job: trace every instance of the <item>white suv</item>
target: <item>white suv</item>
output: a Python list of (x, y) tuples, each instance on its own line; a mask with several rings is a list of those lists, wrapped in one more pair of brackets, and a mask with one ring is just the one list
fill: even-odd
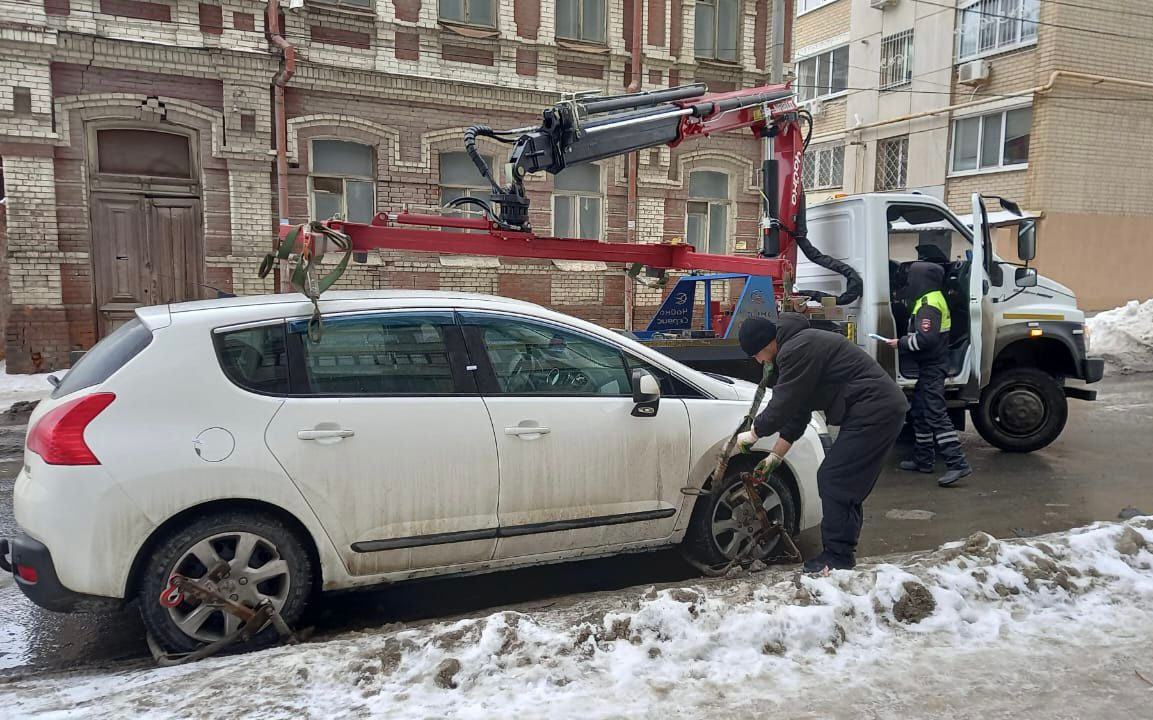
[[(24, 464), (14, 490), (15, 515), (24, 535), (3, 542), (0, 557), (30, 599), (49, 609), (73, 612), (136, 600), (153, 639), (169, 650), (186, 651), (237, 629), (237, 618), (187, 598), (171, 609), (158, 601), (172, 574), (203, 579), (213, 568), (217, 590), (252, 607), (267, 597), (292, 624), (314, 593), (452, 573), (476, 573), (685, 543), (704, 563), (719, 563), (743, 547), (755, 522), (736, 476), (761, 458), (775, 438), (765, 438), (753, 455), (736, 457), (720, 487), (700, 498), (681, 489), (706, 486), (720, 450), (747, 410), (755, 388), (747, 383), (697, 372), (610, 330), (531, 304), (488, 296), (390, 291), (329, 293), (320, 304), (324, 319), (318, 343), (308, 335), (311, 304), (298, 295), (248, 297), (145, 308), (83, 357), (31, 417)], [(787, 455), (785, 467), (763, 487), (765, 509), (793, 532), (817, 525), (821, 516), (814, 475), (824, 455), (822, 420), (815, 414), (808, 430)]]

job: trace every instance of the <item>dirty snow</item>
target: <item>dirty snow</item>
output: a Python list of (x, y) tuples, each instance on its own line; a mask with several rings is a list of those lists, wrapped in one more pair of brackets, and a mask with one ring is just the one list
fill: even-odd
[(1126, 374), (1137, 372), (1153, 372), (1153, 299), (1142, 302), (1132, 300), (1122, 307), (1100, 313), (1086, 321), (1090, 331), (1090, 355), (1104, 357), (1114, 371)]
[(36, 402), (47, 396), (53, 389), (47, 379), (50, 375), (55, 374), (58, 378), (63, 378), (65, 371), (27, 375), (17, 374), (7, 374), (6, 361), (0, 361), (0, 412), (5, 412), (15, 403), (23, 401)]
[(412, 628), (388, 628), (182, 667), (36, 677), (0, 682), (0, 717), (94, 717), (431, 718), (806, 718), (829, 717), (944, 718), (1141, 716), (1153, 699), (1153, 689), (1136, 672), (1153, 679), (1153, 657), (1147, 649), (1153, 628), (1153, 516), (1122, 523), (1104, 523), (1030, 540), (997, 540), (983, 533), (932, 551), (814, 578), (779, 570), (681, 587), (640, 589), (584, 598), (570, 605), (526, 613), (512, 611)]

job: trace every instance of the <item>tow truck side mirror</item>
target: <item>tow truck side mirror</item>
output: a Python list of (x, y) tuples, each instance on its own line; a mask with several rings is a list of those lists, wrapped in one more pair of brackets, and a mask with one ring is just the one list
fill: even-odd
[(638, 368), (632, 371), (631, 380), (635, 406), (631, 414), (635, 417), (652, 417), (656, 415), (659, 406), (660, 394), (660, 387), (656, 378), (646, 370)]
[(1017, 245), (1018, 245), (1017, 253), (1019, 258), (1027, 263), (1035, 258), (1036, 252), (1036, 225), (1034, 220), (1030, 219), (1021, 221), (1018, 227)]
[(1015, 285), (1020, 288), (1026, 288), (1035, 287), (1038, 282), (1038, 276), (1036, 268), (1017, 268), (1015, 272)]

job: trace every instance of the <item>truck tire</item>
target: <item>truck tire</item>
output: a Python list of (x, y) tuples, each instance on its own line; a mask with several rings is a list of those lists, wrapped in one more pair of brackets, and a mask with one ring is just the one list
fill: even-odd
[(1062, 432), (1068, 417), (1067, 399), (1062, 388), (1053, 376), (1036, 368), (1016, 367), (995, 372), (989, 384), (982, 392), (980, 403), (969, 411), (974, 427), (987, 442), (1003, 451), (1025, 453), (1041, 449), (1052, 443)]
[[(695, 561), (711, 567), (724, 565), (747, 544), (748, 528), (756, 528), (756, 519), (744, 493), (742, 476), (749, 468), (730, 468), (726, 478), (713, 492), (698, 499), (694, 507), (690, 524), (683, 542), (683, 551)], [(782, 479), (780, 469), (757, 488), (771, 520), (781, 523), (791, 535), (797, 533), (799, 522), (798, 502), (788, 483)], [(784, 554), (777, 540), (748, 556), (748, 560), (762, 560)], [(744, 465), (734, 458), (732, 465)]]
[[(235, 617), (220, 610), (197, 613), (199, 602), (186, 596), (174, 609), (160, 605), (159, 598), (172, 574), (180, 573), (190, 578), (198, 578), (208, 573), (201, 559), (205, 555), (214, 562), (213, 556), (230, 564), (229, 573), (217, 586), (217, 590), (250, 607), (265, 598), (270, 599), (290, 628), (299, 619), (313, 592), (313, 564), (299, 537), (281, 521), (264, 514), (236, 510), (205, 515), (174, 529), (152, 546), (150, 556), (146, 558), (138, 596), (142, 618), (147, 629), (159, 646), (169, 652), (189, 652), (218, 638), (239, 624)], [(264, 644), (279, 637), (271, 624), (254, 637), (254, 644)]]

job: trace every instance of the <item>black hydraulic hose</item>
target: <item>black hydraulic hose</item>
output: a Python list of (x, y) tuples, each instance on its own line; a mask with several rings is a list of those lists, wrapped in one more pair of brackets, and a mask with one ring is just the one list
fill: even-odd
[(492, 128), (482, 125), (477, 125), (467, 128), (464, 134), (464, 144), (467, 153), (482, 176), (489, 182), (494, 194), (503, 194), (504, 190), (497, 184), (485, 159), (478, 151), (476, 141), (477, 135), (493, 138), (505, 142), (509, 141), (499, 137)]
[(804, 295), (817, 302), (826, 297), (834, 297), (838, 306), (850, 304), (860, 298), (863, 293), (863, 282), (859, 274), (849, 265), (822, 253), (807, 238), (806, 204), (805, 193), (801, 192), (794, 238), (799, 248), (810, 261), (819, 266), (837, 273), (846, 279), (846, 291), (838, 296), (815, 290), (795, 290), (796, 294)]

